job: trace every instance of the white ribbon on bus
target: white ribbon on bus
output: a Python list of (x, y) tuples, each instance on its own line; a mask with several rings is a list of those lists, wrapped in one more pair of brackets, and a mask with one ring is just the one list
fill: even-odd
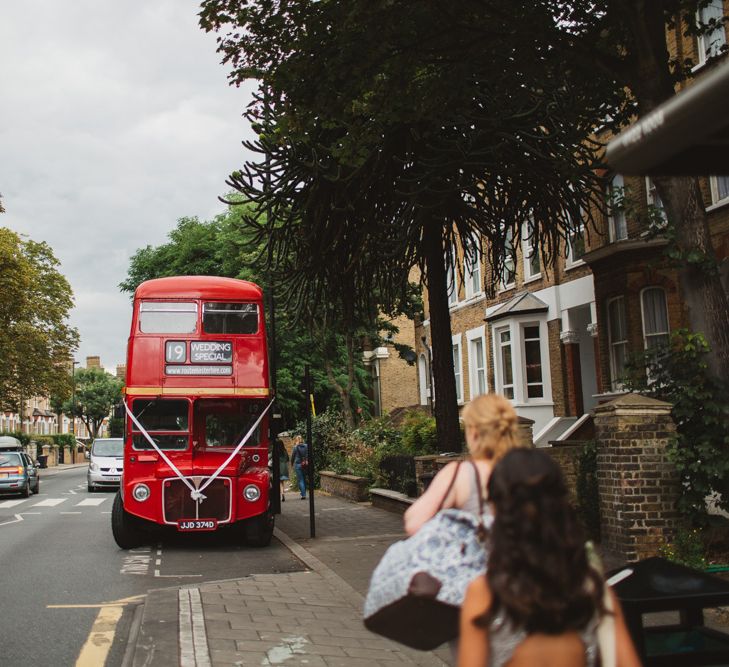
[(266, 407), (230, 455), (208, 479), (197, 489), (190, 483), (189, 479), (184, 476), (144, 428), (133, 413), (129, 408), (126, 401), (123, 401), (124, 406), (127, 413), (135, 425), (165, 462), (175, 473), (190, 490), (192, 499), (200, 504), (206, 497), (202, 492), (214, 481), (221, 472), (240, 451), (253, 433), (264, 416), (273, 404), (274, 400), (273, 397)]

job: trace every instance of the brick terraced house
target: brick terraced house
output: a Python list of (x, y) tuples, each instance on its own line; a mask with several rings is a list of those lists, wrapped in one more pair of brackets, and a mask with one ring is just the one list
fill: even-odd
[[(461, 248), (451, 248), (458, 271), (451, 270), (449, 294), (457, 399), (461, 406), (480, 393), (494, 391), (511, 398), (520, 416), (534, 420), (534, 443), (546, 446), (551, 440), (581, 439), (580, 430), (592, 408), (622, 390), (620, 379), (630, 354), (667, 341), (672, 330), (690, 326), (676, 270), (665, 259), (666, 238), (661, 232), (661, 204), (650, 178), (610, 174), (605, 200), (616, 202), (608, 215), (601, 216), (595, 229), (583, 230), (568, 239), (552, 266), (545, 266), (538, 248), (532, 247), (528, 228), (510, 244), (513, 251), (502, 276), (491, 275), (487, 262), (464, 259)], [(431, 386), (429, 321), (427, 307), (422, 319), (398, 321), (397, 341), (413, 346), (417, 357), (414, 367), (401, 360), (391, 345), (366, 353), (376, 379), (375, 399), (382, 413), (413, 405), (429, 407), (438, 394)], [(725, 288), (729, 291), (729, 175), (701, 177), (700, 183), (716, 256), (722, 264)], [(675, 53), (693, 56), (697, 77), (724, 59), (722, 48), (727, 42), (725, 28), (722, 24), (712, 32), (697, 39), (674, 29), (669, 36), (669, 48)], [(714, 0), (702, 11), (702, 20), (723, 15), (722, 1)], [(487, 298), (483, 285), (497, 285), (495, 297)], [(707, 62), (707, 54), (718, 56)]]

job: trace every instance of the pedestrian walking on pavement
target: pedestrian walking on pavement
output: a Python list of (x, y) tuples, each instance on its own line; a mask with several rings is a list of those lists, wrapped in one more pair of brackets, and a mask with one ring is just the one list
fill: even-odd
[(309, 448), (307, 443), (304, 443), (301, 436), (296, 436), (294, 440), (294, 447), (292, 453), (291, 462), (296, 473), (301, 499), (306, 499), (306, 477), (308, 473), (309, 459)]
[(460, 465), (456, 462), (451, 462), (438, 472), (423, 495), (409, 507), (404, 516), (406, 534), (414, 535), (424, 523), (433, 517), (440, 509), (455, 508), (463, 509), (477, 515), (481, 513), (479, 496), (486, 497), (486, 486), (492, 467), (516, 442), (517, 415), (509, 401), (502, 396), (495, 394), (483, 394), (472, 400), (465, 408), (462, 416), (465, 428), (466, 443), (473, 465)]
[(279, 476), (280, 484), (281, 502), (285, 501), (285, 486), (289, 479), (288, 456), (284, 443), (280, 438), (275, 438), (273, 455), (278, 457), (279, 461)]
[[(549, 455), (536, 449), (521, 448), (507, 453), (494, 467), (487, 486), (495, 517), (490, 533), (488, 565), (485, 576), (478, 577), (469, 587), (461, 610), (460, 639), (458, 667), (542, 666), (547, 667), (594, 667), (600, 653), (600, 664), (618, 667), (639, 667), (640, 662), (633, 646), (616, 597), (606, 587), (600, 574), (592, 568), (576, 514), (569, 501), (568, 492), (560, 468)], [(607, 636), (600, 632), (601, 622), (609, 622), (610, 631)]]

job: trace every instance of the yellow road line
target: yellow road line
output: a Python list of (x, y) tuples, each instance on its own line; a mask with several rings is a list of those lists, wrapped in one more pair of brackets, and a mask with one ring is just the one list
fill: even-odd
[(100, 667), (105, 665), (114, 637), (117, 624), (123, 613), (123, 606), (104, 606), (100, 610), (92, 627), (90, 635), (82, 648), (76, 663), (76, 667)]

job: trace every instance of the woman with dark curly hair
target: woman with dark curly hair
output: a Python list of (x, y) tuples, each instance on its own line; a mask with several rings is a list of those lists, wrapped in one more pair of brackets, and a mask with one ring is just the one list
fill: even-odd
[(568, 497), (566, 486), (559, 467), (546, 453), (533, 449), (516, 449), (508, 452), (492, 471), (488, 485), (489, 498), (495, 513), (490, 539), (490, 553), (486, 575), (470, 584), (461, 613), (459, 667), (535, 666), (546, 667), (589, 667), (598, 663), (597, 626), (603, 614), (614, 614), (616, 643), (615, 652), (617, 667), (640, 667), (640, 662), (630, 639), (616, 599), (612, 598), (614, 612), (607, 612), (603, 603), (604, 587), (602, 578), (589, 564), (583, 535)]

